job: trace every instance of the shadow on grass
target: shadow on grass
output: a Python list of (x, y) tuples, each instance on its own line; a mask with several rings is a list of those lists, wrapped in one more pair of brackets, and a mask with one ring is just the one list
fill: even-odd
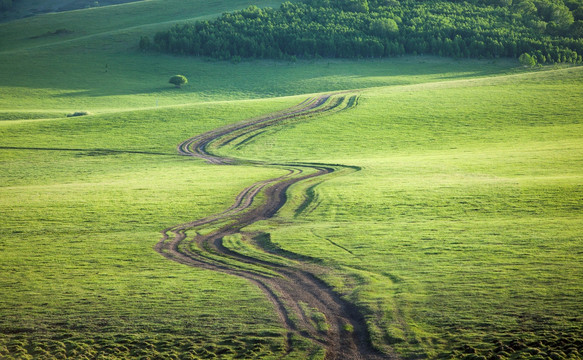
[[(105, 60), (98, 56), (91, 57), (93, 53), (75, 57), (74, 64), (86, 64), (85, 66), (75, 65), (67, 66), (60, 64), (54, 68), (40, 69), (34, 74), (29, 76), (13, 76), (10, 65), (0, 70), (0, 75), (7, 74), (1, 82), (3, 86), (16, 88), (51, 89), (57, 92), (50, 96), (60, 99), (75, 98), (89, 98), (111, 96), (146, 95), (165, 97), (180, 95), (196, 95), (206, 97), (231, 97), (252, 98), (286, 96), (310, 93), (384, 86), (409, 85), (420, 83), (492, 76), (513, 72), (516, 64), (510, 59), (500, 59), (496, 62), (483, 60), (459, 60), (435, 57), (412, 57), (355, 60), (344, 59), (301, 60), (294, 64), (275, 60), (246, 60), (239, 64), (196, 57), (176, 57), (164, 55), (146, 55), (136, 52), (113, 56)], [(161, 63), (178, 68), (197, 68), (196, 72), (189, 70), (183, 74), (193, 81), (183, 88), (175, 88), (168, 83), (169, 76), (152, 74), (150, 70), (159, 67)], [(76, 82), (63, 80), (62, 74), (67, 74), (67, 79), (76, 78)], [(30, 60), (23, 59), (16, 62), (25, 62)]]
[(38, 151), (66, 151), (83, 153), (79, 156), (103, 156), (121, 154), (140, 154), (149, 155), (172, 156), (180, 156), (177, 154), (163, 153), (157, 152), (139, 151), (125, 150), (103, 149), (95, 148), (97, 149), (88, 149), (66, 148), (51, 148), (29, 147), (20, 147), (0, 146), (0, 150), (15, 150)]
[(160, 95), (158, 96), (167, 95), (171, 95), (182, 92), (188, 92), (188, 90), (183, 88), (177, 88), (173, 86), (161, 86), (159, 87), (143, 89), (138, 89), (130, 90), (132, 89), (101, 88), (77, 90), (73, 90), (53, 95), (54, 98), (72, 98), (95, 97), (114, 96), (137, 95)]

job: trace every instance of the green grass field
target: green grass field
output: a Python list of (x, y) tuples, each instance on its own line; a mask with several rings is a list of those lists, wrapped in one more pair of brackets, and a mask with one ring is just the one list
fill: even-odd
[[(210, 17), (254, 3), (246, 1), (150, 1), (46, 15), (0, 25), (0, 358), (11, 359), (242, 358), (287, 359), (322, 358), (310, 345), (297, 340), (296, 352), (286, 353), (285, 333), (270, 303), (256, 287), (240, 278), (184, 266), (165, 259), (153, 250), (164, 228), (222, 211), (231, 205), (237, 192), (256, 181), (284, 173), (279, 169), (245, 166), (211, 166), (200, 160), (177, 156), (175, 145), (198, 133), (297, 104), (310, 94), (350, 89), (360, 94), (356, 108), (275, 128), (237, 148), (223, 147), (221, 153), (248, 159), (318, 162), (359, 166), (361, 171), (341, 173), (313, 187), (299, 184), (290, 190), (292, 200), (275, 218), (252, 227), (270, 233), (272, 242), (285, 250), (318, 259), (330, 270), (324, 279), (364, 312), (375, 347), (408, 358), (582, 359), (583, 353), (583, 226), (582, 221), (583, 187), (583, 67), (548, 67), (529, 72), (511, 60), (458, 60), (411, 56), (388, 60), (247, 61), (237, 64), (138, 52), (137, 41), (174, 21)], [(190, 84), (177, 90), (166, 81), (177, 72), (188, 76)], [(313, 203), (298, 211), (307, 186)], [(62, 28), (73, 31), (65, 35), (45, 35)], [(65, 117), (76, 111), (89, 111), (89, 116)], [(229, 246), (248, 246), (233, 237)], [(275, 6), (278, 1), (261, 1), (260, 6)]]

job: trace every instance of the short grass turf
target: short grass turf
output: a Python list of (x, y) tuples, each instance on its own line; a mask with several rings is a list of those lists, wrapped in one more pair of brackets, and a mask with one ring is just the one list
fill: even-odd
[[(152, 249), (164, 228), (226, 209), (241, 189), (257, 180), (282, 174), (281, 170), (255, 168), (215, 167), (175, 154), (176, 139), (161, 143), (147, 134), (165, 133), (167, 121), (173, 123), (172, 115), (159, 113), (154, 117), (143, 114), (132, 114), (137, 119), (149, 118), (155, 121), (142, 121), (126, 142), (123, 133), (116, 134), (112, 121), (129, 131), (132, 116), (73, 118), (37, 121), (6, 121), (1, 124), (2, 139), (9, 139), (1, 149), (2, 169), (0, 194), (2, 214), (0, 282), (3, 292), (0, 301), (2, 344), (0, 354), (6, 356), (41, 358), (58, 352), (70, 357), (85, 355), (107, 354), (119, 358), (135, 358), (148, 355), (169, 358), (176, 352), (182, 357), (218, 354), (268, 357), (284, 351), (284, 335), (270, 304), (260, 291), (240, 279), (182, 266), (165, 259)], [(183, 111), (200, 116), (214, 106), (210, 105), (174, 112), (194, 134), (221, 124), (219, 117), (202, 122), (184, 121)], [(231, 107), (231, 118), (254, 116), (258, 108), (246, 113), (244, 105)], [(168, 136), (187, 138), (189, 133), (175, 130)], [(224, 309), (225, 298), (236, 299)]]
[(582, 267), (583, 153), (581, 104), (576, 100), (582, 96), (583, 72), (580, 67), (514, 76), (364, 90), (355, 109), (297, 124), (246, 144), (237, 152), (243, 156), (263, 157), (269, 148), (270, 159), (287, 159), (358, 166), (363, 170), (335, 177), (315, 187), (309, 211), (300, 214), (289, 208), (280, 213), (281, 221), (262, 227), (283, 249), (325, 260), (333, 270), (328, 280), (366, 312), (375, 343), (381, 348), (389, 344), (407, 357), (458, 358), (481, 356), (488, 358), (580, 358), (582, 330)]
[[(340, 163), (363, 167), (360, 172), (347, 172), (313, 188), (314, 203), (299, 212), (291, 205), (279, 214), (284, 223), (263, 227), (283, 249), (322, 258), (332, 270), (326, 279), (366, 313), (374, 343), (380, 348), (392, 347), (405, 357), (501, 356), (578, 358), (581, 353), (581, 212), (581, 69), (576, 68), (530, 74), (509, 60), (472, 61), (417, 57), (388, 60), (271, 62), (253, 61), (237, 64), (138, 52), (138, 38), (169, 26), (174, 20), (189, 21), (249, 5), (244, 1), (151, 1), (41, 16), (0, 25), (0, 200), (1, 204), (0, 271), (0, 358), (98, 357), (123, 358), (202, 358), (207, 357), (306, 358), (317, 351), (293, 338), (298, 352), (287, 354), (284, 331), (261, 292), (241, 279), (181, 266), (159, 256), (153, 249), (162, 229), (226, 209), (237, 192), (254, 181), (282, 173), (277, 169), (217, 167), (174, 155), (177, 142), (225, 124), (291, 106), (315, 92), (360, 89), (359, 106), (347, 112), (299, 123), (256, 138), (235, 152), (240, 157)], [(190, 84), (177, 90), (166, 82), (175, 73), (187, 74)], [(68, 118), (64, 115), (87, 110), (88, 116)], [(302, 199), (299, 186), (291, 194)]]
[[(500, 59), (485, 61), (455, 61), (430, 57), (351, 61), (339, 60), (300, 60), (296, 62), (252, 61), (238, 64), (204, 59), (139, 52), (138, 43), (141, 36), (150, 36), (178, 21), (193, 21), (214, 16), (228, 10), (248, 6), (250, 1), (151, 0), (135, 2), (122, 5), (51, 14), (0, 24), (0, 119), (54, 118), (79, 111), (97, 113), (171, 106), (196, 102), (268, 98), (318, 92), (391, 85), (420, 83), (457, 78), (467, 78), (519, 71), (515, 61)], [(174, 74), (184, 74), (189, 80), (189, 84), (177, 90), (167, 82)], [(260, 1), (259, 6), (276, 6), (278, 1)], [(49, 35), (64, 28), (71, 32), (59, 35)]]

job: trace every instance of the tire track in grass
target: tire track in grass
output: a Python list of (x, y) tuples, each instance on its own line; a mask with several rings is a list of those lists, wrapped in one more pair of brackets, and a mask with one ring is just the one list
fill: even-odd
[[(257, 235), (244, 232), (244, 228), (256, 222), (272, 218), (287, 201), (287, 191), (292, 185), (331, 174), (339, 170), (358, 171), (353, 166), (301, 163), (280, 164), (246, 160), (215, 155), (211, 150), (233, 143), (236, 147), (263, 133), (270, 127), (347, 109), (357, 104), (358, 96), (339, 93), (309, 98), (297, 105), (282, 111), (219, 128), (191, 138), (181, 143), (177, 149), (180, 154), (202, 158), (212, 164), (223, 165), (242, 164), (273, 167), (288, 170), (283, 176), (257, 182), (246, 188), (236, 197), (234, 204), (223, 212), (187, 223), (173, 226), (162, 231), (163, 237), (154, 248), (162, 255), (169, 259), (187, 265), (234, 275), (247, 279), (261, 289), (273, 304), (281, 323), (288, 332), (286, 355), (294, 351), (296, 339), (303, 339), (326, 350), (325, 359), (379, 359), (383, 357), (372, 348), (364, 318), (355, 305), (344, 300), (316, 275), (326, 270), (318, 265), (289, 259), (279, 254), (282, 261), (274, 261), (272, 252), (263, 249), (268, 256), (257, 257), (232, 250), (224, 246), (223, 239), (227, 236), (238, 234), (244, 239), (251, 239)], [(263, 202), (255, 204), (255, 198), (263, 193)], [(197, 234), (189, 238), (186, 232), (192, 232)]]

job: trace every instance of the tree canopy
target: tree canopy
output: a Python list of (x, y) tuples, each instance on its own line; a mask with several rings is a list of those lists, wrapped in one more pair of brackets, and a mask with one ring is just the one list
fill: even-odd
[(7, 10), (12, 8), (13, 2), (12, 0), (0, 0), (0, 10)]
[(156, 33), (153, 40), (140, 39), (141, 48), (179, 54), (214, 57), (219, 59), (248, 58), (269, 58), (282, 59), (294, 57), (363, 58), (397, 56), (407, 54), (427, 54), (456, 57), (490, 58), (501, 57), (517, 57), (526, 53), (537, 63), (582, 62), (583, 48), (583, 0), (430, 0), (424, 1), (404, 0), (305, 0), (297, 3), (284, 2), (279, 9), (251, 7), (242, 10), (224, 14), (215, 20), (174, 26), (168, 30)]
[(174, 85), (179, 88), (180, 87), (188, 83), (188, 81), (186, 77), (182, 75), (174, 75), (169, 79), (169, 83), (173, 84)]

